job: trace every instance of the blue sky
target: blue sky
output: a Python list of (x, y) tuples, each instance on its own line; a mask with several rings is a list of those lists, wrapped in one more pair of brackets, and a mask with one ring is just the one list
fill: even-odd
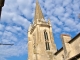
[[(35, 11), (35, 0), (6, 0), (5, 3), (4, 7), (3, 8), (2, 15), (0, 23), (0, 43), (12, 43), (15, 45), (11, 46), (0, 46), (0, 60), (26, 60), (28, 55), (28, 51), (26, 50), (28, 50), (27, 46), (28, 48), (27, 43), (28, 42), (27, 35), (28, 29), (33, 20)], [(58, 49), (60, 49), (62, 47), (60, 35), (64, 33), (65, 34), (69, 34), (72, 38), (77, 34), (80, 32), (80, 18), (79, 20), (78, 16), (80, 12), (80, 0), (39, 0), (40, 5), (46, 21), (47, 21), (49, 17), (51, 22), (54, 38), (55, 42)]]

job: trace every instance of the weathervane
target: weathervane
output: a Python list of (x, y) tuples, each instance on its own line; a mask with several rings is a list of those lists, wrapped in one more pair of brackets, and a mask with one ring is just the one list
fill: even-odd
[(5, 0), (0, 0), (0, 17), (1, 19), (1, 14), (2, 8), (4, 5)]

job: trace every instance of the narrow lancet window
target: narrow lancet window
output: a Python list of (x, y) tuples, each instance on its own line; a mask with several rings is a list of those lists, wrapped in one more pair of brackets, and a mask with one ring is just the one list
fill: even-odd
[(48, 40), (48, 35), (46, 31), (44, 31), (44, 34), (45, 40)]
[(50, 50), (49, 42), (44, 43), (46, 44), (46, 50)]
[(49, 42), (48, 38), (48, 34), (45, 30), (44, 32), (44, 36), (45, 40), (46, 50), (50, 50)]

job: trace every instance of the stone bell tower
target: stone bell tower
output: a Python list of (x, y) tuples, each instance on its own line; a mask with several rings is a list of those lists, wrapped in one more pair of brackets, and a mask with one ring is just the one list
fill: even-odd
[(30, 28), (29, 26), (28, 35), (28, 60), (53, 60), (54, 59), (53, 54), (55, 51), (56, 53), (56, 47), (54, 43), (54, 40), (52, 32), (52, 27), (50, 22), (50, 18), (47, 23), (44, 18), (44, 17), (39, 4), (38, 1), (38, 0), (36, 2), (35, 14), (33, 24), (31, 24)]

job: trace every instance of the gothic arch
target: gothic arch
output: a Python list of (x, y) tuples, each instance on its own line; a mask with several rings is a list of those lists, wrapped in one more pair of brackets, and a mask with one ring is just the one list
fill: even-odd
[(46, 50), (50, 50), (49, 39), (48, 38), (48, 34), (46, 30), (44, 30), (44, 34), (45, 42)]

